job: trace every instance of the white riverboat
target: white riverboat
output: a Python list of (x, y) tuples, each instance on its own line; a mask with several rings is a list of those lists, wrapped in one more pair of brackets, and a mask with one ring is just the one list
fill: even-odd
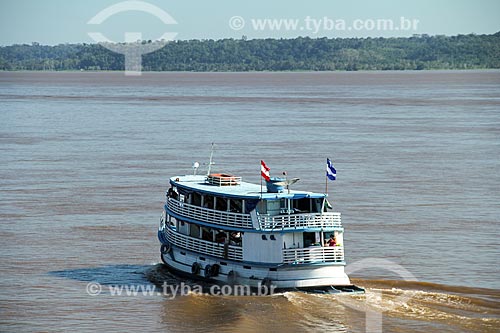
[(271, 178), (264, 186), (245, 182), (239, 177), (226, 174), (175, 176), (171, 178), (158, 233), (161, 244), (161, 260), (174, 272), (186, 274), (193, 278), (205, 279), (213, 282), (246, 285), (257, 288), (272, 286), (277, 289), (320, 290), (331, 292), (362, 292), (363, 289), (353, 286), (345, 272), (344, 243), (344, 229), (341, 222), (341, 213), (327, 210), (326, 194), (303, 191), (289, 190), (285, 179)]

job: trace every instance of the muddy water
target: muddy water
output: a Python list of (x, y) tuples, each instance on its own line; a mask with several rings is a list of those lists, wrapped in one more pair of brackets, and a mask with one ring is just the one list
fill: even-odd
[[(0, 73), (0, 331), (13, 332), (50, 331), (79, 331), (246, 332), (265, 331), (286, 332), (365, 332), (365, 308), (383, 313), (382, 326), (386, 332), (496, 332), (500, 325), (499, 242), (500, 192), (500, 71), (462, 72), (278, 73), (147, 73), (139, 77), (126, 77), (119, 73)], [(366, 295), (340, 299), (336, 296), (284, 293), (268, 297), (228, 297), (192, 294), (173, 298), (163, 295), (112, 296), (108, 286), (156, 286), (162, 282), (195, 284), (172, 276), (159, 263), (159, 246), (155, 233), (169, 176), (190, 173), (192, 161), (207, 162), (211, 142), (217, 142), (215, 170), (234, 173), (249, 181), (259, 182), (259, 159), (264, 159), (274, 173), (286, 170), (290, 176), (302, 178), (296, 188), (324, 191), (324, 159), (332, 157), (338, 172), (338, 181), (329, 184), (330, 200), (343, 215), (347, 261), (352, 264), (367, 258), (382, 258), (413, 273), (417, 282), (404, 281), (398, 274), (375, 267), (352, 274), (356, 283), (367, 288)], [(103, 287), (101, 295), (91, 296), (85, 291), (88, 282), (99, 282)]]

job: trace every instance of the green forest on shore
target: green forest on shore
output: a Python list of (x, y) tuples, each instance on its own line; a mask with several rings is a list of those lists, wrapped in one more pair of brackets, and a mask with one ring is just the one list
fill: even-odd
[[(475, 35), (439, 36), (417, 35), (406, 38), (318, 38), (300, 37), (292, 39), (237, 39), (172, 41), (156, 51), (143, 55), (142, 60), (143, 70), (148, 71), (289, 71), (302, 70), (306, 71), (363, 70), (416, 70), (439, 69), (477, 69), (500, 68), (500, 32), (490, 35)], [(124, 55), (111, 51), (99, 44), (61, 44), (53, 46), (42, 45), (35, 42), (31, 44), (19, 44), (0, 47), (0, 70), (8, 71), (25, 70), (48, 70), (52, 71), (75, 70), (124, 70)], [(155, 46), (153, 41), (137, 41), (142, 45), (148, 44)]]

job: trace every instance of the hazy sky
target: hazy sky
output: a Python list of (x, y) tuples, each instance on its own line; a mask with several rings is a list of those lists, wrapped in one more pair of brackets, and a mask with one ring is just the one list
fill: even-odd
[[(176, 39), (204, 39), (241, 38), (243, 34), (249, 38), (289, 38), (299, 36), (322, 37), (365, 37), (410, 36), (414, 34), (441, 34), (450, 35), (474, 33), (479, 34), (490, 34), (500, 31), (500, 0), (479, 0), (475, 1), (453, 0), (421, 0), (405, 1), (401, 0), (343, 1), (329, 0), (288, 1), (258, 0), (247, 1), (225, 0), (200, 1), (188, 0), (151, 0), (147, 1), (169, 14), (178, 24), (166, 25), (155, 15), (139, 11), (126, 11), (114, 14), (97, 26), (86, 24), (90, 19), (107, 7), (120, 2), (116, 0), (0, 0), (0, 45), (37, 42), (48, 44), (87, 42), (93, 42), (87, 32), (100, 32), (110, 40), (118, 42), (123, 41), (125, 32), (140, 32), (143, 39), (157, 39), (166, 32), (177, 32)], [(271, 29), (267, 24), (263, 28), (254, 22), (260, 19), (281, 19), (296, 20), (298, 25)], [(395, 29), (389, 30), (375, 27), (376, 19), (392, 19)], [(408, 29), (406, 20), (418, 20), (416, 26)], [(360, 20), (357, 25), (353, 27), (354, 20)], [(230, 27), (230, 19), (235, 16), (239, 16), (231, 21)]]

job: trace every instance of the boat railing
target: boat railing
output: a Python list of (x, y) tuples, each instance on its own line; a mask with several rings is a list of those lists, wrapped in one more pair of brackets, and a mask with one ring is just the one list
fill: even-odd
[(201, 254), (209, 255), (232, 260), (241, 261), (243, 260), (243, 252), (242, 247), (232, 245), (212, 242), (181, 234), (169, 228), (165, 228), (167, 234), (167, 238), (170, 243), (184, 249)]
[(299, 214), (279, 215), (273, 216), (261, 214), (259, 216), (259, 221), (261, 229), (266, 230), (270, 229), (275, 230), (295, 229), (302, 228), (329, 228), (342, 227), (341, 220), (341, 213), (337, 212), (325, 212), (321, 214), (319, 213), (313, 214), (309, 213), (305, 214)]
[(303, 248), (287, 249), (283, 249), (283, 262), (286, 264), (306, 264), (310, 263), (333, 262), (344, 262), (344, 251), (342, 246), (335, 246), (333, 247), (313, 247)]
[(252, 228), (252, 223), (250, 214), (237, 213), (229, 212), (219, 211), (198, 206), (182, 202), (171, 197), (167, 197), (167, 207), (174, 213), (184, 217), (199, 221), (215, 224), (243, 228)]

